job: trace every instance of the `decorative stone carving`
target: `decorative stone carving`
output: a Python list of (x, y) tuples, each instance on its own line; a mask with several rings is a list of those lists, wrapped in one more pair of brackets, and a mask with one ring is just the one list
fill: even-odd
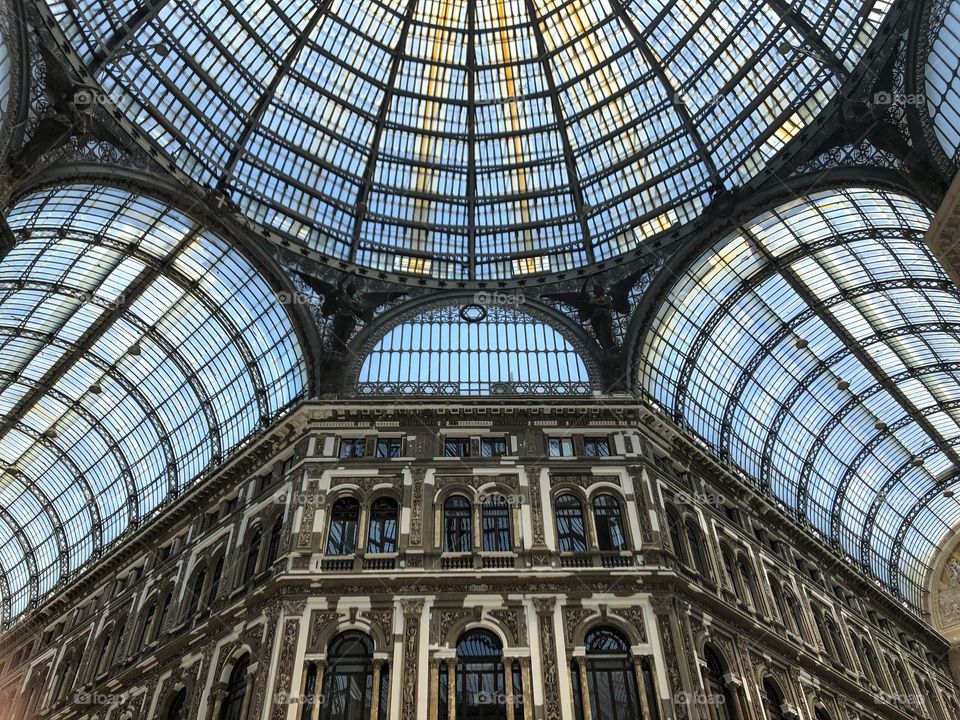
[(435, 644), (445, 644), (447, 640), (451, 628), (460, 621), (472, 617), (478, 620), (480, 614), (477, 609), (471, 608), (460, 607), (458, 608), (434, 608), (432, 614), (432, 639)]
[(271, 716), (271, 720), (281, 720), (286, 717), (292, 692), (293, 669), (297, 642), (299, 637), (299, 631), (300, 621), (294, 618), (289, 618), (284, 621), (284, 625), (278, 664)]
[[(657, 614), (658, 626), (664, 655), (670, 694), (673, 698), (682, 697), (683, 687), (678, 660), (674, 646), (670, 624), (670, 618), (668, 614), (661, 614), (654, 606), (654, 610)], [(677, 718), (689, 718), (689, 707), (683, 703), (676, 703), (675, 708)]]
[(642, 608), (625, 608), (613, 610), (614, 614), (624, 619), (636, 629), (640, 642), (644, 643), (648, 641), (644, 616), (644, 612)]
[(573, 645), (577, 627), (588, 618), (595, 614), (595, 611), (590, 609), (579, 606), (573, 606), (569, 607), (564, 607), (562, 611), (567, 645)]
[(419, 627), (424, 603), (423, 599), (408, 599), (400, 601), (404, 617), (403, 642), (403, 669), (401, 693), (401, 720), (415, 720), (417, 716), (417, 698)]
[(426, 468), (422, 467), (415, 467), (411, 469), (412, 480), (410, 513), (411, 521), (409, 539), (409, 545), (412, 547), (422, 547), (423, 510), (423, 485), (426, 472)]
[(320, 652), (324, 649), (322, 645), (324, 634), (324, 630), (330, 625), (339, 623), (340, 613), (336, 611), (329, 611), (315, 610), (311, 613), (310, 628), (310, 633), (308, 646), (309, 652)]
[(319, 484), (316, 480), (312, 480), (307, 483), (306, 500), (297, 540), (297, 548), (306, 549), (310, 548), (313, 534), (313, 530), (319, 497)]
[(376, 627), (381, 633), (383, 637), (388, 644), (388, 647), (382, 649), (386, 651), (392, 651), (391, 643), (393, 634), (393, 624), (394, 610), (392, 608), (383, 610), (372, 610), (365, 613), (364, 617), (370, 622), (371, 626)]
[(541, 654), (542, 676), (544, 699), (544, 714), (545, 720), (560, 720), (561, 714), (559, 683), (559, 674), (556, 660), (557, 656), (557, 650), (553, 622), (553, 614), (556, 603), (556, 599), (552, 597), (533, 597), (533, 603), (538, 619), (538, 626), (541, 645)]
[(503, 608), (489, 611), (488, 615), (498, 621), (502, 626), (508, 630), (514, 645), (527, 645), (526, 625), (523, 621), (520, 608)]
[[(525, 468), (529, 486), (530, 505), (532, 526), (532, 538), (534, 547), (545, 545), (545, 535), (544, 522), (541, 501), (540, 483), (541, 465), (530, 465)], [(535, 564), (544, 564), (537, 562), (537, 557), (533, 560)]]
[(489, 475), (437, 475), (435, 482), (437, 487), (441, 488), (452, 484), (465, 485), (476, 489), (483, 485), (493, 482), (504, 485), (519, 493), (519, 478), (516, 474), (512, 474)]
[(361, 500), (365, 502), (369, 501), (374, 487), (386, 484), (395, 489), (400, 488), (401, 478), (398, 476), (359, 476), (357, 477), (337, 477), (330, 479), (331, 490), (344, 485), (354, 485), (360, 488), (362, 495)]

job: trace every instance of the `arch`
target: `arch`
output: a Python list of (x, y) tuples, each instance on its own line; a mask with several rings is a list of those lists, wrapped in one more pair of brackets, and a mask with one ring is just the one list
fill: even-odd
[(706, 540), (703, 531), (695, 519), (691, 517), (687, 517), (684, 524), (686, 532), (686, 538), (694, 568), (703, 579), (709, 582), (712, 577), (712, 573), (708, 559)]
[(243, 653), (232, 662), (226, 682), (225, 692), (218, 720), (249, 720), (249, 711), (246, 718), (242, 715), (248, 690), (248, 679), (250, 660), (250, 654)]
[[(0, 424), (0, 462), (20, 468), (18, 496), (6, 504), (10, 519), (20, 525), (35, 518), (30, 505), (47, 496), (53, 532), (26, 534), (28, 538), (46, 537), (43, 548), (32, 541), (18, 557), (44, 558), (38, 575), (49, 579), (48, 567), (64, 568), (59, 577), (64, 582), (89, 560), (173, 498), (301, 397), (309, 382), (297, 329), (284, 308), (273, 301), (272, 282), (259, 266), (196, 218), (154, 197), (112, 185), (73, 181), (35, 189), (19, 197), (6, 218), (17, 240), (0, 264), (0, 316), (7, 318), (0, 329), (0, 384), (18, 397)], [(46, 581), (34, 587), (11, 587), (7, 598), (12, 618), (52, 588)], [(24, 365), (40, 355), (46, 359), (38, 377), (23, 374)], [(3, 568), (6, 577), (23, 577), (21, 566)], [(102, 404), (117, 408), (113, 415), (95, 410)], [(64, 327), (53, 307), (71, 317)], [(0, 540), (7, 547), (17, 542), (14, 535)]]
[(956, 79), (960, 64), (960, 53), (957, 49), (960, 38), (960, 8), (954, 0), (929, 0), (917, 4), (916, 15), (909, 37), (912, 62), (912, 73), (907, 73), (908, 93), (923, 97), (924, 103), (914, 104), (913, 111), (919, 115), (922, 132), (918, 133), (925, 140), (932, 157), (942, 171), (948, 174), (960, 164), (960, 86)]
[[(642, 720), (640, 693), (627, 639), (618, 631), (607, 625), (600, 625), (588, 632), (584, 640), (586, 656), (583, 660), (575, 660), (572, 667), (573, 673), (578, 676), (578, 681), (573, 683), (575, 707), (584, 710), (589, 717), (616, 717), (622, 720)], [(579, 661), (583, 663), (582, 671), (578, 665)]]
[(716, 714), (716, 720), (741, 720), (738, 716), (733, 693), (737, 691), (727, 682), (728, 665), (722, 653), (711, 644), (704, 646), (704, 685), (707, 698)]
[(278, 512), (270, 527), (264, 565), (265, 569), (271, 569), (280, 556), (284, 521), (282, 512)]
[(393, 553), (397, 551), (397, 547), (399, 524), (399, 504), (393, 494), (384, 493), (372, 500), (370, 505), (366, 552), (375, 554), (382, 553)]
[(442, 541), (442, 549), (446, 552), (473, 552), (473, 507), (471, 502), (466, 496), (459, 494), (452, 494), (444, 501), (442, 513), (442, 526), (443, 530)]
[(327, 537), (325, 551), (326, 555), (349, 555), (356, 552), (358, 539), (361, 507), (360, 501), (351, 495), (345, 495), (338, 498), (333, 504), (329, 513)]
[(682, 524), (681, 517), (675, 507), (670, 504), (665, 504), (665, 512), (667, 523), (667, 528), (672, 548), (679, 562), (684, 565), (688, 565), (689, 561), (685, 542), (681, 530)]
[(332, 638), (327, 648), (325, 670), (323, 676), (323, 702), (321, 706), (321, 720), (352, 720), (356, 718), (370, 718), (372, 703), (377, 702), (379, 707), (381, 687), (374, 687), (373, 658), (373, 642), (365, 633), (349, 629)]
[[(927, 560), (943, 533), (960, 520), (957, 504), (929, 504), (918, 514), (901, 505), (904, 497), (917, 497), (916, 508), (940, 488), (939, 472), (960, 460), (950, 424), (935, 426), (940, 408), (927, 409), (907, 387), (927, 387), (943, 406), (960, 400), (960, 387), (949, 369), (960, 361), (960, 294), (922, 241), (932, 216), (928, 208), (902, 192), (852, 185), (806, 193), (745, 218), (713, 245), (688, 261), (648, 313), (634, 357), (640, 390), (705, 441), (708, 446), (848, 555), (854, 563), (867, 564), (876, 578), (919, 609)], [(876, 473), (893, 477), (901, 466), (910, 470), (885, 492), (869, 479)], [(825, 468), (840, 466), (852, 469), (840, 484)], [(905, 528), (888, 527), (903, 516)]]
[(187, 705), (187, 689), (185, 686), (177, 690), (167, 705), (166, 711), (162, 717), (166, 720), (187, 720), (187, 713), (189, 709)]
[(513, 550), (514, 537), (513, 518), (513, 510), (507, 496), (496, 494), (485, 494), (480, 502), (481, 542), (481, 550), (485, 552), (509, 552)]
[(484, 305), (482, 318), (476, 321), (466, 320), (460, 315), (464, 307), (480, 307), (472, 296), (450, 296), (442, 300), (415, 301), (389, 312), (374, 326), (351, 343), (353, 361), (346, 371), (347, 384), (361, 395), (588, 395), (601, 388), (599, 366), (593, 358), (595, 343), (567, 318), (539, 303), (525, 301), (522, 305)]
[(765, 720), (787, 720), (782, 710), (785, 701), (783, 692), (780, 688), (779, 684), (768, 675), (763, 677), (761, 684), (761, 700), (764, 710), (765, 716)]
[[(505, 667), (502, 641), (496, 634), (485, 628), (468, 629), (460, 635), (456, 644), (456, 666), (454, 676), (454, 689), (455, 717), (446, 720), (507, 720), (507, 703), (498, 701), (509, 696), (505, 683)], [(447, 683), (440, 682), (440, 706), (449, 705), (448, 694), (450, 690)]]
[(591, 502), (597, 546), (602, 551), (621, 551), (629, 548), (629, 532), (624, 517), (622, 501), (611, 492), (593, 493)]
[(557, 535), (557, 544), (559, 552), (578, 553), (588, 552), (588, 539), (586, 521), (583, 505), (579, 497), (568, 493), (556, 495), (553, 503)]

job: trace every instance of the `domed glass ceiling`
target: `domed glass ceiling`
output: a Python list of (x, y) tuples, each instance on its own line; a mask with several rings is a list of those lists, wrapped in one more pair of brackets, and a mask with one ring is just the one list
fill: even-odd
[(788, 202), (742, 225), (694, 262), (677, 281), (651, 324), (640, 355), (639, 382), (648, 394), (836, 545), (836, 549), (863, 567), (917, 609), (921, 607), (928, 560), (944, 536), (960, 522), (960, 501), (943, 493), (957, 483), (960, 466), (960, 292), (926, 248), (923, 238), (932, 216), (916, 202), (902, 195), (859, 188), (826, 192)]
[(293, 327), (264, 277), (228, 243), (162, 202), (114, 188), (77, 184), (40, 191), (20, 200), (8, 213), (8, 223), (21, 238), (0, 263), (0, 604), (7, 622), (101, 554), (109, 544), (185, 488), (303, 393), (306, 369)]
[(925, 68), (926, 90), (928, 109), (938, 139), (945, 153), (956, 164), (960, 151), (960, 80), (957, 76), (957, 70), (960, 65), (960, 0), (940, 0), (932, 5), (931, 16), (932, 40)]
[(698, 215), (716, 188), (739, 186), (751, 178), (826, 105), (869, 46), (891, 2), (885, 1), (702, 0), (392, 0), (250, 1), (232, 2), (49, 0), (49, 6), (74, 48), (119, 107), (194, 180), (227, 192), (247, 217), (328, 256), (383, 270), (452, 278), (500, 278), (573, 268), (621, 254)]

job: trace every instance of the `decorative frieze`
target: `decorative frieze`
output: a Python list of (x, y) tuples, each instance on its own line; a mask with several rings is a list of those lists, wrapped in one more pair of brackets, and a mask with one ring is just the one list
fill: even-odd
[(414, 720), (418, 717), (417, 700), (417, 689), (419, 670), (419, 630), (424, 603), (423, 599), (403, 599), (401, 605), (404, 618), (403, 635), (403, 663), (401, 697), (401, 720)]
[(561, 709), (559, 683), (559, 671), (557, 661), (557, 647), (554, 629), (554, 621), (553, 616), (556, 605), (556, 597), (533, 597), (533, 604), (538, 620), (539, 637), (541, 646), (541, 673), (543, 685), (544, 707), (544, 720), (561, 720)]

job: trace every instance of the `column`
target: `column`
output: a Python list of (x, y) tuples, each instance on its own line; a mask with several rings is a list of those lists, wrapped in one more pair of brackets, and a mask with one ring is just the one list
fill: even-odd
[(561, 709), (557, 660), (558, 651), (554, 626), (554, 612), (556, 605), (556, 597), (534, 597), (532, 601), (538, 620), (538, 625), (541, 648), (542, 678), (543, 686), (544, 712), (545, 718), (561, 718)]
[(504, 658), (503, 662), (504, 676), (504, 698), (507, 720), (516, 720), (515, 715), (515, 709), (513, 687), (513, 658)]
[(520, 659), (521, 667), (523, 698), (524, 714), (522, 720), (533, 720), (533, 698), (534, 698), (530, 660), (527, 656)]
[(726, 687), (728, 687), (733, 701), (736, 717), (743, 718), (747, 717), (744, 710), (742, 702), (742, 692), (743, 683), (738, 679), (734, 677), (731, 673), (728, 673), (722, 678)]
[(417, 692), (419, 665), (419, 630), (424, 603), (423, 599), (404, 599), (400, 601), (404, 619), (402, 644), (403, 653), (400, 720), (415, 720), (419, 717), (417, 705)]
[(429, 685), (430, 691), (430, 697), (429, 720), (437, 720), (439, 713), (439, 674), (440, 660), (436, 658), (431, 658), (430, 663)]
[(311, 711), (311, 715), (309, 720), (318, 720), (322, 702), (325, 677), (326, 660), (316, 660), (317, 671), (317, 675), (315, 687), (314, 699)]
[(240, 717), (244, 718), (248, 717), (250, 704), (252, 701), (253, 692), (254, 688), (255, 676), (248, 670), (243, 701), (241, 706)]
[(379, 707), (380, 703), (380, 694), (381, 676), (384, 660), (380, 659), (374, 659), (373, 664), (373, 680), (372, 684), (373, 692), (373, 699), (371, 703), (370, 720), (378, 720)]
[(226, 696), (226, 688), (223, 683), (219, 683), (211, 692), (210, 700), (209, 704), (211, 704), (213, 709), (211, 716), (214, 720), (219, 720), (222, 710), (223, 702)]
[(446, 660), (447, 666), (447, 714), (448, 720), (455, 720), (456, 716), (456, 658), (449, 658)]
[[(652, 716), (648, 700), (648, 692), (643, 671), (643, 657), (636, 655), (632, 657), (632, 662), (634, 669), (641, 708), (644, 718), (651, 718)], [(654, 691), (654, 697), (657, 697)]]
[(581, 705), (584, 718), (591, 718), (590, 695), (588, 674), (586, 667), (586, 659), (582, 655), (574, 658), (578, 673), (581, 692)]

